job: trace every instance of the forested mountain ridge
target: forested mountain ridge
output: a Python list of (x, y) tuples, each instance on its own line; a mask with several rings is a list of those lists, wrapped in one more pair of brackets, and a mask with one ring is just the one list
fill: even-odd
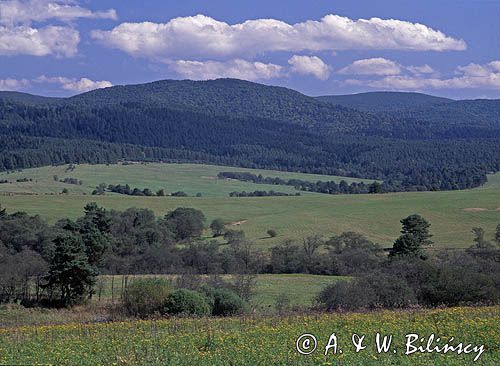
[(0, 92), (0, 170), (73, 162), (112, 162), (120, 159), (190, 161), (349, 176), (385, 180), (385, 191), (400, 190), (454, 189), (474, 187), (484, 183), (487, 172), (500, 170), (500, 101), (458, 101), (396, 111), (366, 112), (328, 104), (286, 88), (274, 87), (233, 79), (221, 79), (210, 81), (162, 81), (140, 85), (120, 86), (97, 90), (68, 98), (47, 98), (18, 93)]
[(424, 107), (440, 104), (447, 104), (454, 101), (451, 99), (419, 93), (409, 92), (368, 92), (348, 95), (329, 95), (316, 97), (316, 99), (333, 105), (338, 105), (367, 112), (381, 112), (394, 111)]
[(32, 105), (41, 105), (48, 104), (61, 103), (65, 100), (63, 98), (47, 97), (29, 94), (20, 92), (8, 91), (0, 91), (0, 102), (6, 103), (10, 102), (13, 103), (24, 103)]
[(175, 80), (165, 80), (144, 84), (121, 86), (95, 90), (69, 98), (66, 102), (77, 102), (89, 105), (118, 104), (130, 105), (145, 104), (152, 106), (185, 111), (198, 112), (214, 116), (229, 115), (233, 117), (253, 117), (264, 118), (306, 125), (312, 125), (341, 122), (347, 119), (354, 120), (367, 117), (357, 111), (339, 106), (330, 106), (298, 92), (294, 90), (282, 87), (264, 85), (236, 79), (218, 79), (207, 81)]

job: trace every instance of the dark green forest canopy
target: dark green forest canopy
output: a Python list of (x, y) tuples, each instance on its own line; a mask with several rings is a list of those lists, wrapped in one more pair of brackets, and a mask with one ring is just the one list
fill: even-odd
[[(500, 170), (500, 100), (452, 101), (414, 94), (417, 100), (411, 101), (412, 95), (405, 95), (402, 109), (381, 112), (375, 108), (363, 111), (323, 102), (286, 88), (273, 87), (232, 79), (220, 79), (212, 81), (162, 81), (146, 84), (106, 88), (64, 99), (38, 97), (20, 93), (0, 93), (0, 170), (6, 170), (64, 163), (106, 163), (125, 159), (132, 160), (202, 162), (226, 165), (339, 175), (382, 180), (394, 190), (462, 189), (479, 186), (486, 181), (486, 173)], [(368, 104), (376, 105), (377, 93), (368, 96)], [(402, 97), (394, 93), (395, 103)], [(386, 94), (380, 104), (388, 103)]]

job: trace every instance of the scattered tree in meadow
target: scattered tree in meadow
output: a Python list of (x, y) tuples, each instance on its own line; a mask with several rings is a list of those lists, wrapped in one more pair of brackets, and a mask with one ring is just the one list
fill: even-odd
[(213, 236), (214, 237), (218, 237), (223, 235), (224, 233), (225, 227), (225, 223), (222, 219), (218, 218), (217, 218), (213, 220), (210, 225), (210, 229), (212, 230)]
[(277, 236), (277, 231), (273, 229), (269, 229), (268, 231), (267, 229), (267, 235), (268, 233), (269, 237), (273, 238)]
[(480, 249), (489, 248), (493, 247), (492, 243), (491, 243), (485, 239), (485, 232), (483, 228), (479, 227), (475, 227), (471, 229), (474, 236), (474, 240), (473, 238), (474, 243), (473, 247), (477, 249)]
[(204, 214), (199, 210), (191, 208), (178, 208), (164, 216), (168, 226), (175, 235), (177, 239), (182, 240), (193, 238), (200, 237), (203, 231), (205, 219)]
[(227, 230), (224, 234), (224, 238), (228, 243), (232, 243), (239, 242), (245, 239), (245, 235), (244, 231), (240, 230), (236, 230), (230, 229), (231, 230)]

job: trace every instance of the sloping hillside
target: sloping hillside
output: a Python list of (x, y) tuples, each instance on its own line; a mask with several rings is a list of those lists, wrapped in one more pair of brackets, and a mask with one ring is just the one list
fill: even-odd
[(367, 112), (381, 112), (411, 109), (440, 104), (446, 104), (454, 101), (447, 98), (438, 97), (420, 93), (406, 92), (369, 92), (349, 95), (336, 95), (320, 96), (315, 99), (334, 105), (338, 105)]

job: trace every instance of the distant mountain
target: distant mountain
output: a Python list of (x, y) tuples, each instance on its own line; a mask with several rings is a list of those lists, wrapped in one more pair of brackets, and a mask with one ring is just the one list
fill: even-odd
[(39, 96), (26, 93), (17, 92), (11, 91), (0, 91), (0, 101), (7, 101), (20, 103), (33, 104), (40, 104), (57, 103), (62, 101), (64, 99), (59, 98)]
[[(183, 161), (211, 163), (350, 176), (383, 180), (385, 191), (401, 190), (453, 189), (474, 187), (484, 183), (487, 171), (500, 171), (500, 101), (454, 101), (417, 94), (393, 93), (371, 93), (355, 96), (359, 100), (366, 98), (364, 105), (375, 106), (368, 111), (327, 103), (292, 90), (232, 79), (221, 79), (209, 81), (165, 81), (100, 89), (68, 98), (48, 98), (9, 92), (0, 93), (0, 170), (73, 162), (112, 162), (118, 159)], [(383, 100), (390, 107), (377, 111)], [(394, 110), (395, 105), (406, 107)]]
[(438, 97), (420, 93), (404, 92), (369, 92), (349, 95), (338, 95), (322, 96), (316, 97), (317, 100), (334, 105), (338, 105), (363, 111), (370, 112), (383, 112), (410, 109), (420, 108), (434, 105), (451, 103), (454, 100), (448, 98)]
[(352, 120), (358, 118), (359, 112), (338, 106), (325, 105), (316, 99), (284, 87), (268, 86), (252, 82), (235, 79), (219, 79), (206, 81), (176, 80), (166, 80), (143, 84), (111, 87), (92, 91), (69, 98), (66, 102), (82, 102), (86, 104), (110, 105), (115, 104), (145, 104), (153, 106), (185, 111), (197, 112), (210, 115), (230, 115), (234, 117), (254, 117), (271, 119), (306, 125), (329, 123), (348, 118)]

